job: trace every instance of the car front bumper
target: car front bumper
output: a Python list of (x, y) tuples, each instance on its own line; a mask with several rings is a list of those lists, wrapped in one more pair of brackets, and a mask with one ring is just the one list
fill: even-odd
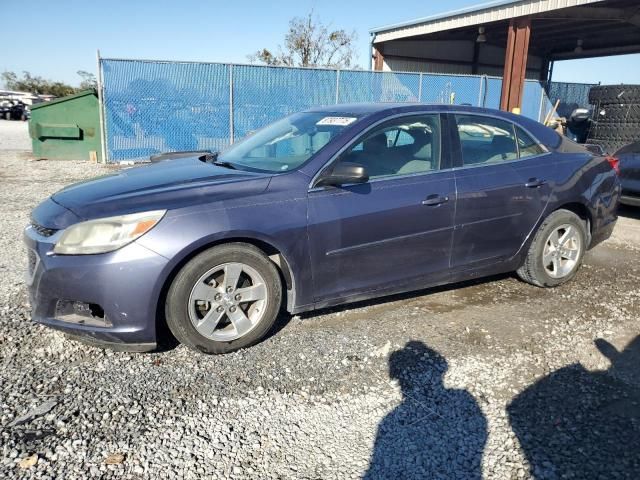
[(62, 331), (77, 339), (84, 339), (90, 343), (123, 350), (138, 351), (153, 350), (156, 346), (156, 311), (160, 292), (159, 279), (168, 263), (167, 259), (134, 242), (114, 252), (94, 255), (53, 255), (53, 248), (62, 231), (47, 238), (29, 226), (23, 232), (29, 260), (27, 282), (34, 321)]

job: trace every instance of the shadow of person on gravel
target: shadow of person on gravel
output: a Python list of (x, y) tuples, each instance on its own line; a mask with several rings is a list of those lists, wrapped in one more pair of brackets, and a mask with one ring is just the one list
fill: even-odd
[(444, 479), (456, 478), (477, 479), (482, 478), (481, 461), (487, 437), (487, 422), (474, 398), (466, 390), (446, 389), (442, 381), (449, 365), (444, 357), (420, 341), (410, 341), (403, 348), (392, 353), (389, 359), (389, 376), (399, 382), (403, 395), (402, 403), (386, 416), (379, 425), (369, 468), (364, 478), (368, 480), (397, 478)]
[(511, 425), (520, 442), (529, 463), (531, 476), (538, 479), (640, 478), (640, 335), (621, 352), (603, 339), (596, 340), (596, 347), (612, 362), (608, 370), (591, 372), (580, 364), (571, 365), (560, 369), (541, 379), (518, 395), (507, 408)]

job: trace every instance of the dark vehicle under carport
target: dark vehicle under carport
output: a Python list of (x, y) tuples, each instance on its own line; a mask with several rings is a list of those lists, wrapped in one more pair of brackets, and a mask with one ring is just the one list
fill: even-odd
[(640, 207), (640, 142), (636, 142), (620, 149), (613, 156), (619, 159), (620, 173), (620, 177), (623, 191), (622, 193), (621, 202), (628, 205)]

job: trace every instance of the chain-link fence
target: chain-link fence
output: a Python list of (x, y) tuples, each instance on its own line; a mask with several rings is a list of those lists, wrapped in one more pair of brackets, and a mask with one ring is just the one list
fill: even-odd
[[(259, 128), (288, 114), (314, 106), (358, 102), (414, 102), (460, 104), (499, 108), (501, 79), (496, 77), (324, 69), (310, 69), (228, 64), (110, 59), (100, 59), (100, 74), (107, 161), (143, 160), (153, 153), (169, 151), (210, 149), (219, 150)], [(525, 86), (522, 114), (538, 120), (544, 117), (550, 105), (540, 82), (527, 81)]]
[(568, 83), (566, 82), (551, 82), (547, 88), (547, 94), (550, 101), (555, 104), (556, 101), (560, 100), (557, 111), (559, 116), (568, 118), (576, 108), (585, 108), (589, 107), (588, 95), (590, 90), (595, 84)]

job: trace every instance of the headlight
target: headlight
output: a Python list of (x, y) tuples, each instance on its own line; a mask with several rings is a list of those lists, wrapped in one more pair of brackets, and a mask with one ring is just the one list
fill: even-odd
[(113, 251), (135, 240), (150, 230), (159, 222), (167, 210), (154, 211), (97, 219), (76, 224), (66, 229), (54, 248), (54, 253), (71, 255), (86, 254), (95, 254)]

